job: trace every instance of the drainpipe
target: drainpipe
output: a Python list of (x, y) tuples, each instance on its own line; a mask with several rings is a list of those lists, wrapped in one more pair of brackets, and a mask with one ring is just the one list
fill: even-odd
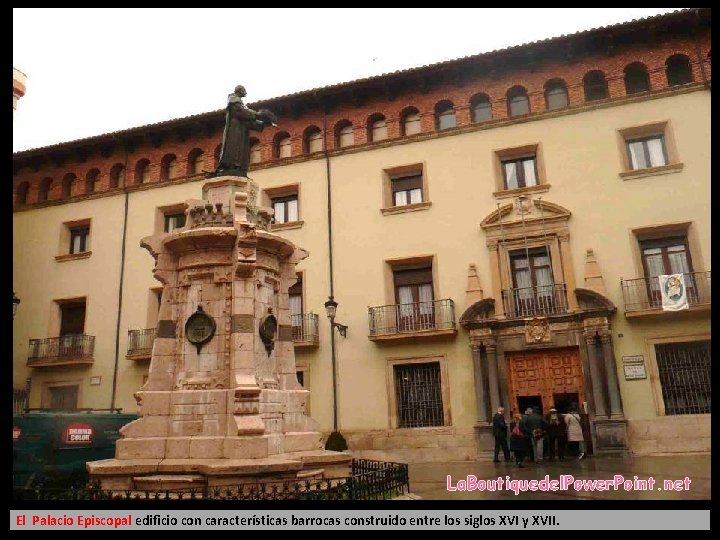
[(121, 253), (121, 262), (118, 295), (118, 300), (115, 345), (115, 357), (113, 375), (111, 400), (110, 409), (115, 409), (118, 370), (119, 364), (119, 352), (120, 326), (123, 294), (124, 272), (128, 210), (129, 194), (127, 188), (129, 173), (128, 168), (129, 148), (125, 144), (124, 182), (123, 188), (124, 196), (124, 206), (123, 227)]
[[(344, 438), (338, 430), (337, 382), (336, 352), (335, 335), (335, 327), (334, 320), (331, 319), (330, 330), (332, 369), (333, 413), (333, 431), (328, 438), (325, 448), (330, 450), (342, 451), (348, 448), (347, 444)], [(323, 150), (325, 158), (326, 168), (327, 198), (328, 238), (329, 260), (330, 301), (334, 299), (333, 249), (332, 236), (332, 209), (331, 186), (331, 177), (330, 160), (327, 148), (327, 111), (324, 105), (320, 105), (323, 107)]]

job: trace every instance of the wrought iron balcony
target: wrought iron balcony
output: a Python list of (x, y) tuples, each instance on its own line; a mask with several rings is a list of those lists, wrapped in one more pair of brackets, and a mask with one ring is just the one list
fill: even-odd
[(128, 330), (127, 357), (138, 359), (150, 358), (154, 341), (156, 336), (156, 330), (154, 327), (149, 329), (133, 330)]
[(319, 343), (319, 332), (318, 334), (319, 320), (318, 315), (313, 313), (303, 314), (291, 315), (292, 335), (293, 342), (296, 347), (317, 347)]
[(567, 305), (566, 284), (560, 284), (548, 285), (502, 290), (503, 307), (507, 318), (520, 318), (534, 316), (543, 316), (566, 313)]
[(94, 345), (95, 337), (82, 334), (68, 334), (61, 337), (41, 339), (30, 339), (27, 366), (36, 367), (81, 364), (93, 364)]
[(457, 334), (454, 307), (454, 303), (450, 298), (432, 301), (389, 305), (369, 308), (369, 338), (373, 341), (399, 339), (410, 337), (419, 337), (423, 335), (453, 335)]
[[(625, 308), (625, 312), (630, 316), (639, 316), (641, 311), (651, 315), (662, 311), (662, 299), (659, 277), (645, 277), (631, 280), (621, 280)], [(691, 310), (706, 309), (711, 305), (711, 271), (704, 272), (684, 273), (684, 278), (687, 300)]]

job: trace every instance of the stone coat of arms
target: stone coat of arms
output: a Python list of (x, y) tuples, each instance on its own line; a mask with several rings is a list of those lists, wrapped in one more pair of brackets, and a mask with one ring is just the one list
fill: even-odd
[(536, 343), (549, 342), (551, 339), (551, 334), (549, 321), (546, 318), (536, 317), (535, 318), (528, 320), (525, 327), (525, 338), (527, 343)]

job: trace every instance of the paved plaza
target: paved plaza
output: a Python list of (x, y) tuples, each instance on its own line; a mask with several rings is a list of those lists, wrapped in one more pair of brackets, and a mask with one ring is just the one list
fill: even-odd
[[(614, 500), (679, 499), (703, 500), (711, 498), (711, 455), (700, 455), (629, 457), (624, 458), (588, 457), (581, 461), (571, 459), (561, 462), (556, 461), (537, 464), (527, 464), (522, 468), (517, 468), (514, 463), (470, 462), (429, 463), (411, 464), (409, 468), (411, 493), (425, 499), (465, 500), (484, 499), (499, 499), (506, 500), (529, 499), (533, 500), (544, 499), (565, 500), (569, 498)], [(566, 489), (554, 491), (520, 491), (524, 483), (518, 482), (518, 495), (506, 487), (508, 476), (510, 480), (543, 480), (547, 474), (551, 480), (560, 480), (562, 475), (572, 475), (575, 480), (613, 480), (616, 475), (622, 475), (627, 481), (654, 479), (653, 489), (627, 491), (622, 487), (601, 491), (597, 489), (602, 484), (596, 483), (595, 490), (581, 489), (576, 491), (571, 483)], [(451, 492), (447, 490), (447, 475), (451, 475), (451, 485), (457, 488), (459, 480), (466, 480), (469, 475), (474, 475), (479, 480), (497, 480), (500, 476), (504, 482), (501, 489), (493, 491), (472, 490)], [(675, 481), (672, 486), (683, 489), (679, 491), (663, 489), (667, 480)], [(586, 487), (593, 485), (585, 482)]]

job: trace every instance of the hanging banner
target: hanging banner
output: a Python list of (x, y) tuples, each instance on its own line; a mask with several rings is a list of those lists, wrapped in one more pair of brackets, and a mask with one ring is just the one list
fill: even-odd
[(685, 283), (683, 274), (674, 274), (670, 275), (658, 275), (662, 301), (662, 308), (666, 311), (677, 311), (689, 308), (686, 291)]

